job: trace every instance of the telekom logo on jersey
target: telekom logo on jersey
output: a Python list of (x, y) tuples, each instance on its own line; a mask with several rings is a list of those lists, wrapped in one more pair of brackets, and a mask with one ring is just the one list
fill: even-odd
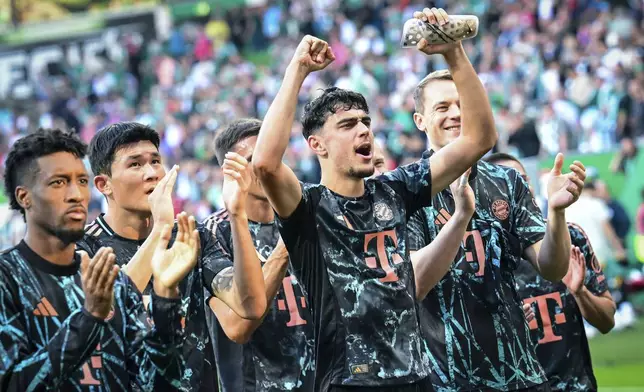
[[(485, 264), (486, 259), (484, 242), (479, 230), (474, 230), (470, 231), (466, 231), (463, 238), (462, 244), (465, 251), (465, 260), (469, 263), (478, 263), (478, 269), (475, 274), (477, 276), (483, 276), (485, 271)], [(447, 210), (443, 208), (438, 213), (434, 223), (438, 226), (442, 227), (451, 219), (451, 215)]]
[[(540, 320), (541, 318), (543, 332), (543, 336), (538, 343), (542, 344), (554, 342), (562, 340), (562, 337), (555, 334), (553, 328), (553, 324), (566, 324), (566, 317), (563, 312), (554, 314), (554, 319), (549, 311), (549, 306), (553, 301), (559, 308), (563, 310), (563, 305), (561, 295), (559, 292), (553, 292), (524, 300), (524, 304), (529, 304), (536, 303)], [(529, 328), (532, 330), (538, 329), (538, 324), (536, 316), (533, 320), (528, 323)]]

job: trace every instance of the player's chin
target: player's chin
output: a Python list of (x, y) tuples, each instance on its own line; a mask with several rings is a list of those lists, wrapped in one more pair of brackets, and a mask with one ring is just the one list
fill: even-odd
[(353, 166), (350, 171), (350, 175), (353, 177), (360, 178), (367, 178), (373, 176), (375, 171), (375, 167), (372, 162), (367, 164), (362, 164)]

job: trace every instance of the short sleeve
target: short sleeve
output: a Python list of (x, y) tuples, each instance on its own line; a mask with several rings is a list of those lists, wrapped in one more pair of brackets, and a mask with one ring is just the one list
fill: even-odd
[(407, 165), (401, 166), (394, 170), (380, 175), (376, 179), (390, 186), (404, 201), (408, 219), (417, 211), (424, 207), (431, 206), (432, 199), (430, 159), (427, 157)]
[(527, 183), (519, 174), (516, 170), (512, 169), (509, 172), (510, 180), (513, 185), (512, 204), (512, 223), (511, 232), (520, 242), (522, 249), (525, 249), (543, 239), (545, 235), (546, 227), (546, 223), (542, 213)]
[(595, 254), (591, 243), (583, 229), (579, 226), (571, 223), (568, 224), (572, 245), (578, 247), (583, 253), (586, 263), (586, 272), (584, 284), (589, 291), (595, 295), (600, 295), (608, 290), (608, 285), (600, 263), (599, 262)]
[(205, 286), (210, 290), (212, 281), (222, 270), (233, 266), (233, 253), (230, 235), (226, 236), (226, 228), (231, 229), (228, 221), (220, 221), (209, 218), (198, 228), (201, 241), (201, 260)]
[(412, 215), (407, 224), (408, 240), (408, 246), (411, 252), (417, 251), (430, 244), (432, 237), (432, 231), (428, 224), (429, 220), (427, 216), (428, 212), (424, 210), (419, 210)]

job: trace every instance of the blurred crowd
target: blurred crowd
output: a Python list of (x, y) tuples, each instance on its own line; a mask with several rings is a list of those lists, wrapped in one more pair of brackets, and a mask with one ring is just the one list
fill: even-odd
[[(179, 163), (181, 168), (176, 187), (176, 207), (202, 218), (221, 206), (221, 175), (214, 153), (213, 138), (218, 129), (237, 117), (263, 117), (280, 84), (283, 71), (302, 35), (311, 34), (327, 39), (338, 58), (330, 68), (308, 78), (300, 98), (303, 104), (322, 87), (333, 85), (362, 92), (370, 103), (373, 132), (387, 150), (391, 167), (417, 158), (427, 146), (425, 137), (414, 127), (412, 89), (426, 73), (446, 67), (439, 56), (427, 57), (414, 50), (400, 48), (401, 29), (405, 20), (426, 2), (370, 0), (319, 0), (311, 1), (271, 1), (270, 5), (219, 12), (215, 8), (207, 18), (176, 24), (168, 36), (148, 43), (135, 34), (121, 37), (123, 60), (107, 62), (100, 69), (90, 72), (85, 67), (62, 66), (61, 72), (38, 79), (35, 99), (27, 104), (13, 104), (0, 110), (1, 128), (0, 157), (2, 161), (12, 142), (37, 126), (75, 128), (86, 142), (103, 126), (116, 121), (133, 120), (152, 125), (162, 136), (161, 150), (167, 165)], [(552, 154), (561, 151), (599, 152), (614, 149), (619, 142), (623, 157), (632, 157), (638, 152), (633, 140), (644, 133), (644, 1), (548, 0), (437, 0), (432, 3), (454, 14), (478, 14), (481, 24), (479, 36), (464, 45), (489, 92), (500, 136), (497, 149), (528, 157)], [(293, 128), (291, 147), (285, 159), (304, 181), (318, 181), (320, 171), (297, 126)], [(91, 204), (92, 215), (99, 214), (103, 200), (97, 192)], [(619, 167), (627, 166), (628, 158)]]

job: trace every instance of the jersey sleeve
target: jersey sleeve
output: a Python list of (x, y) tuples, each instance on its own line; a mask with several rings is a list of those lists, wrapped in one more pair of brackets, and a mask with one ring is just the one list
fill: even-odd
[(419, 210), (411, 216), (407, 224), (408, 238), (408, 244), (410, 251), (417, 251), (430, 244), (432, 237), (432, 227), (429, 226), (429, 221), (427, 215), (427, 211), (423, 210)]
[(432, 201), (431, 193), (432, 189), (431, 177), (430, 160), (428, 156), (408, 165), (401, 166), (394, 170), (378, 176), (377, 180), (381, 181), (389, 185), (404, 201), (408, 219), (417, 211), (423, 207), (430, 206)]
[(92, 240), (94, 239), (88, 238), (88, 234), (84, 234), (86, 235), (80, 240), (76, 242), (76, 251), (85, 251), (91, 259), (93, 257), (98, 250), (94, 244), (96, 242)]
[(516, 170), (510, 169), (509, 175), (510, 181), (513, 185), (512, 204), (512, 224), (511, 231), (518, 239), (523, 250), (538, 242), (544, 238), (546, 229), (546, 223), (541, 211), (527, 183), (519, 174)]
[(123, 274), (120, 283), (123, 291), (124, 310), (127, 315), (126, 336), (128, 347), (126, 354), (128, 370), (132, 378), (143, 391), (164, 390), (170, 390), (181, 386), (180, 380), (185, 370), (185, 362), (183, 356), (184, 333), (181, 324), (181, 298), (171, 299), (159, 297), (152, 293), (150, 306), (151, 310), (149, 319), (144, 307), (141, 295), (127, 276)]
[(572, 246), (576, 246), (583, 252), (586, 263), (586, 273), (584, 281), (584, 284), (589, 291), (595, 295), (600, 295), (608, 290), (608, 286), (607, 281), (602, 269), (601, 265), (597, 259), (592, 246), (586, 234), (580, 226), (568, 223)]
[(202, 265), (203, 273), (204, 285), (213, 296), (212, 283), (215, 277), (223, 270), (229, 267), (233, 267), (233, 250), (230, 241), (231, 236), (225, 234), (226, 230), (230, 231), (230, 224), (226, 220), (220, 221), (209, 218), (202, 225), (199, 229), (201, 241), (201, 254), (200, 261)]
[(61, 384), (68, 380), (88, 360), (99, 342), (105, 322), (96, 318), (83, 308), (73, 311), (62, 323), (59, 329), (45, 345), (39, 347), (28, 339), (25, 324), (30, 318), (31, 314), (21, 306), (20, 298), (20, 290), (13, 277), (4, 270), (0, 274), (0, 342), (2, 349), (2, 359), (0, 363), (0, 386), (3, 391), (11, 391), (22, 392), (46, 386), (58, 391)]

